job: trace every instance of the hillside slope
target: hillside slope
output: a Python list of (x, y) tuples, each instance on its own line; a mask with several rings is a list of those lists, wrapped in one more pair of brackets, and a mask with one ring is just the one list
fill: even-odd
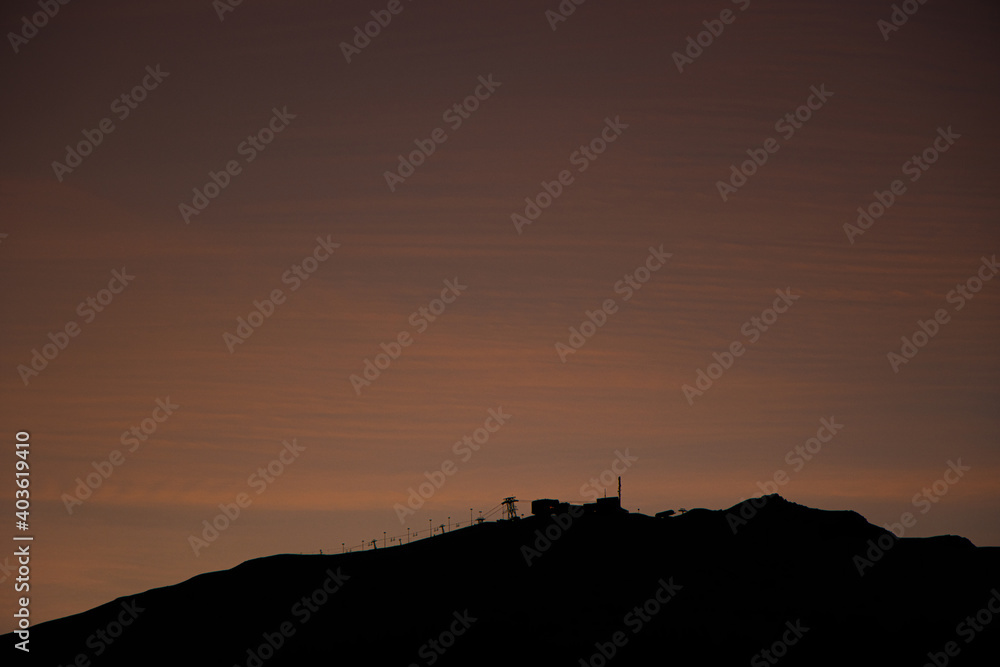
[[(669, 519), (630, 514), (540, 517), (478, 525), (398, 547), (337, 555), (280, 555), (248, 561), (230, 570), (204, 574), (174, 586), (151, 590), (32, 628), (30, 661), (18, 650), (18, 664), (103, 666), (164, 665), (245, 667), (340, 664), (350, 660), (379, 665), (648, 665), (687, 662), (716, 665), (924, 665), (936, 652), (951, 665), (993, 664), (1000, 653), (1000, 619), (974, 630), (963, 619), (989, 607), (1000, 610), (1000, 548), (978, 548), (959, 536), (897, 540), (856, 513), (815, 510), (791, 503), (775, 495), (751, 505), (749, 500), (729, 510), (695, 510)], [(955, 658), (943, 652), (952, 641)]]

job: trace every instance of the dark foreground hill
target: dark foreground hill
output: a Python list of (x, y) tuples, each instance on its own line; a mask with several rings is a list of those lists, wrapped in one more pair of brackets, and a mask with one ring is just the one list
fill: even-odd
[[(478, 525), (399, 547), (338, 555), (281, 555), (249, 561), (231, 570), (200, 575), (178, 585), (152, 590), (32, 628), (30, 658), (16, 650), (16, 664), (121, 666), (150, 665), (232, 667), (351, 665), (755, 665), (997, 665), (1000, 645), (1000, 548), (977, 548), (964, 538), (897, 539), (855, 513), (814, 510), (772, 496), (721, 511), (695, 510), (669, 519), (617, 513), (539, 517)], [(17, 638), (6, 634), (7, 652)]]

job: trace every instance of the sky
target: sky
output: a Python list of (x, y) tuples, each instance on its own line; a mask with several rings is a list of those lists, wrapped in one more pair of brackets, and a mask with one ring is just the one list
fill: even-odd
[[(3, 507), (14, 508), (17, 433), (30, 441), (30, 529), (3, 532), (33, 536), (30, 590), (33, 623), (80, 612), (107, 601), (275, 553), (337, 553), (377, 538), (380, 547), (460, 526), (514, 495), (523, 514), (535, 497), (584, 502), (622, 487), (622, 504), (631, 511), (727, 507), (769, 491), (811, 508), (856, 510), (877, 526), (907, 521), (904, 536), (963, 535), (978, 545), (1000, 546), (1000, 396), (997, 154), (1000, 8), (983, 0), (902, 4), (850, 1), (562, 2), (554, 0), (274, 2), (68, 3), (46, 18), (35, 1), (15, 0), (2, 9), (3, 150), (0, 154), (0, 272), (2, 299), (0, 413), (8, 448), (2, 473)], [(14, 609), (12, 548), (0, 552), (5, 608)]]

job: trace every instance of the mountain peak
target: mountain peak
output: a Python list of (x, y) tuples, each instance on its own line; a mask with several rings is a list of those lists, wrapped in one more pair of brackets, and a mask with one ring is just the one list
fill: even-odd
[[(716, 664), (764, 664), (761, 651), (777, 645), (789, 654), (781, 664), (857, 664), (859, 654), (872, 664), (921, 664), (927, 653), (954, 639), (956, 620), (983, 607), (1000, 579), (998, 550), (976, 548), (962, 538), (898, 539), (854, 512), (818, 510), (772, 495), (743, 501), (725, 510), (696, 509), (673, 516), (652, 517), (623, 511), (612, 498), (588, 508), (546, 500), (531, 517), (478, 524), (396, 547), (335, 555), (275, 555), (118, 600), (77, 615), (35, 626), (31, 651), (47, 665), (69, 665), (98, 658), (102, 667), (142, 664), (266, 667), (358, 661), (412, 665), (584, 664), (647, 665), (667, 660)], [(985, 656), (998, 647), (995, 631), (963, 649), (963, 656)], [(120, 636), (104, 644), (94, 632), (114, 627)], [(129, 608), (135, 617), (127, 628), (117, 624)]]

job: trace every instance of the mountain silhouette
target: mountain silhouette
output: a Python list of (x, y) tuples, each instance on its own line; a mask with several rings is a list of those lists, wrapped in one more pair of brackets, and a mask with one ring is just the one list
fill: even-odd
[[(357, 664), (392, 665), (775, 665), (997, 665), (1000, 648), (1000, 548), (977, 547), (962, 537), (898, 538), (854, 512), (811, 509), (772, 495), (743, 502), (727, 510), (696, 509), (666, 518), (627, 513), (605, 501), (599, 509), (537, 501), (538, 516), (471, 526), (401, 546), (335, 555), (275, 555), (113, 601), (85, 612), (32, 627), (29, 655), (15, 649), (20, 664), (106, 667), (143, 665), (257, 667)], [(9, 633), (3, 638), (10, 648), (19, 638)]]

